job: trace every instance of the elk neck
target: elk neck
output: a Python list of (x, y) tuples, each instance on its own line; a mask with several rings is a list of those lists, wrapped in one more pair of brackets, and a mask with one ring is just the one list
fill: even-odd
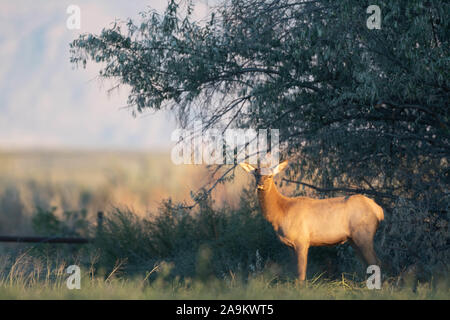
[(264, 189), (257, 189), (258, 197), (263, 215), (274, 227), (277, 230), (281, 221), (284, 216), (285, 209), (286, 205), (286, 199), (277, 189), (273, 179), (271, 179), (266, 185)]

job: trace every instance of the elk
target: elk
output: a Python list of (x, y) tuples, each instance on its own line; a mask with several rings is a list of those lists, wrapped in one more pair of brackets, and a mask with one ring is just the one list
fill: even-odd
[(384, 219), (383, 209), (371, 199), (361, 195), (354, 195), (347, 197), (338, 197), (326, 199), (317, 199), (305, 197), (286, 197), (278, 192), (273, 177), (287, 167), (288, 161), (285, 161), (271, 168), (256, 168), (246, 163), (239, 163), (244, 170), (253, 174), (256, 180), (258, 198), (263, 215), (272, 225), (281, 242), (294, 249), (297, 258), (298, 276), (302, 283), (306, 277), (307, 259), (309, 247), (314, 246), (327, 246), (345, 243), (347, 240), (355, 251), (357, 256), (369, 265), (379, 265), (379, 261), (375, 253), (373, 245), (373, 239), (380, 221)]

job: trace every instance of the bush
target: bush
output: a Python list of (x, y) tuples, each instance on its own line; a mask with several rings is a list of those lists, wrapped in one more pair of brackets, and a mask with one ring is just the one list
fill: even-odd
[[(127, 260), (127, 271), (133, 273), (151, 270), (162, 262), (172, 264), (171, 276), (207, 278), (212, 275), (220, 278), (233, 277), (237, 274), (245, 279), (251, 274), (257, 274), (268, 268), (284, 278), (291, 278), (296, 276), (296, 261), (290, 249), (279, 241), (272, 227), (261, 214), (258, 203), (253, 191), (245, 190), (241, 197), (239, 209), (213, 209), (211, 199), (201, 201), (195, 210), (190, 210), (169, 201), (163, 202), (158, 213), (150, 218), (140, 218), (129, 211), (117, 210), (106, 215), (102, 232), (97, 238), (95, 245), (100, 248), (102, 266), (114, 265), (119, 260)], [(309, 277), (323, 273), (329, 278), (337, 277), (342, 272), (355, 271), (356, 259), (348, 246), (311, 248), (309, 256), (308, 271)]]
[[(129, 210), (116, 210), (105, 215), (103, 227), (96, 235), (94, 244), (83, 246), (83, 254), (98, 255), (98, 259), (87, 258), (79, 259), (94, 265), (97, 270), (110, 271), (118, 266), (129, 274), (143, 274), (151, 270), (155, 271), (162, 265), (171, 266), (168, 277), (195, 277), (206, 280), (213, 276), (223, 279), (240, 275), (244, 279), (267, 270), (277, 272), (277, 278), (293, 278), (296, 274), (296, 261), (289, 248), (279, 241), (272, 227), (261, 214), (254, 191), (244, 190), (238, 209), (223, 208), (214, 210), (211, 199), (202, 200), (195, 209), (188, 209), (169, 200), (162, 203), (157, 213), (146, 218), (139, 217)], [(376, 252), (384, 264), (383, 274), (387, 276), (397, 276), (412, 270), (423, 279), (428, 280), (432, 277), (446, 278), (450, 259), (447, 212), (435, 212), (426, 207), (420, 208), (404, 199), (394, 205), (393, 210), (385, 215), (386, 219), (380, 226), (375, 239)], [(351, 273), (359, 280), (364, 280), (366, 275), (364, 266), (355, 256), (350, 246), (346, 244), (332, 247), (314, 247), (310, 249), (308, 260), (308, 279), (321, 275), (325, 278), (335, 279), (343, 273)], [(84, 212), (66, 212), (60, 219), (55, 216), (54, 209), (47, 211), (39, 209), (33, 220), (33, 227), (37, 233), (47, 235), (83, 236), (94, 235)], [(40, 246), (47, 248), (38, 252), (48, 254), (50, 245)], [(73, 250), (65, 252), (73, 254)]]
[(449, 214), (447, 202), (447, 210), (441, 211), (434, 210), (424, 201), (419, 206), (417, 202), (412, 202), (400, 197), (393, 207), (392, 213), (386, 216), (386, 220), (381, 231), (380, 244), (383, 254), (382, 258), (389, 263), (389, 267), (392, 273), (396, 275), (402, 273), (411, 268), (415, 269), (419, 277), (429, 279), (433, 276), (448, 274), (448, 264), (450, 260), (450, 241), (448, 229)]
[(86, 218), (87, 214), (87, 210), (73, 211), (64, 211), (62, 217), (58, 218), (55, 213), (58, 208), (53, 207), (48, 211), (38, 207), (36, 212), (33, 216), (31, 220), (33, 231), (39, 235), (48, 236), (68, 236), (79, 237), (88, 236), (89, 232), (89, 224)]
[(148, 270), (163, 261), (174, 263), (172, 274), (184, 277), (199, 276), (205, 269), (204, 264), (208, 265), (215, 276), (223, 277), (230, 274), (230, 271), (243, 274), (260, 271), (268, 261), (281, 261), (289, 257), (288, 249), (279, 242), (271, 226), (266, 222), (257, 209), (255, 199), (249, 199), (248, 192), (242, 196), (240, 209), (236, 210), (225, 208), (217, 210), (212, 209), (212, 203), (210, 199), (203, 201), (196, 210), (190, 210), (169, 201), (163, 202), (157, 215), (150, 218), (140, 218), (129, 211), (117, 210), (105, 216), (103, 230), (97, 238), (96, 243), (102, 253), (101, 264), (110, 265), (119, 259), (127, 259), (128, 271), (134, 272)]

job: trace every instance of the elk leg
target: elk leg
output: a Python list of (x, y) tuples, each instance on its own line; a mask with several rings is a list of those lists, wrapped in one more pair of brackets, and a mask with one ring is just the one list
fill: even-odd
[(368, 265), (378, 265), (378, 267), (380, 263), (377, 257), (376, 256), (372, 243), (368, 243), (370, 244), (365, 245), (360, 249), (365, 260)]
[(351, 241), (350, 239), (349, 243), (354, 251), (358, 259), (364, 264), (366, 263), (366, 261), (359, 248), (352, 239)]
[(298, 277), (300, 281), (304, 281), (306, 279), (307, 259), (308, 253), (308, 249), (309, 249), (307, 245), (300, 245), (296, 247), (297, 262), (298, 270)]
[(376, 256), (373, 246), (373, 240), (371, 239), (369, 240), (365, 239), (363, 240), (353, 239), (354, 246), (355, 250), (357, 253), (357, 255), (362, 256), (364, 262), (368, 265), (378, 265), (381, 263), (380, 262)]

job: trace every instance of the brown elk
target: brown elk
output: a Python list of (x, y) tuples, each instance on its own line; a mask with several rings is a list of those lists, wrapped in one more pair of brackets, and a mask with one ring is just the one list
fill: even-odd
[(383, 209), (371, 199), (361, 195), (355, 195), (348, 197), (340, 197), (325, 199), (316, 199), (305, 197), (298, 197), (292, 198), (286, 197), (279, 193), (274, 182), (273, 177), (288, 166), (286, 160), (273, 168), (256, 168), (246, 163), (240, 163), (241, 167), (255, 176), (258, 196), (263, 215), (272, 225), (280, 240), (285, 244), (293, 248), (297, 256), (299, 280), (303, 281), (306, 277), (307, 258), (309, 246), (324, 246), (340, 244), (349, 241), (358, 256), (369, 265), (380, 265), (373, 246), (373, 239), (380, 221), (384, 219)]

